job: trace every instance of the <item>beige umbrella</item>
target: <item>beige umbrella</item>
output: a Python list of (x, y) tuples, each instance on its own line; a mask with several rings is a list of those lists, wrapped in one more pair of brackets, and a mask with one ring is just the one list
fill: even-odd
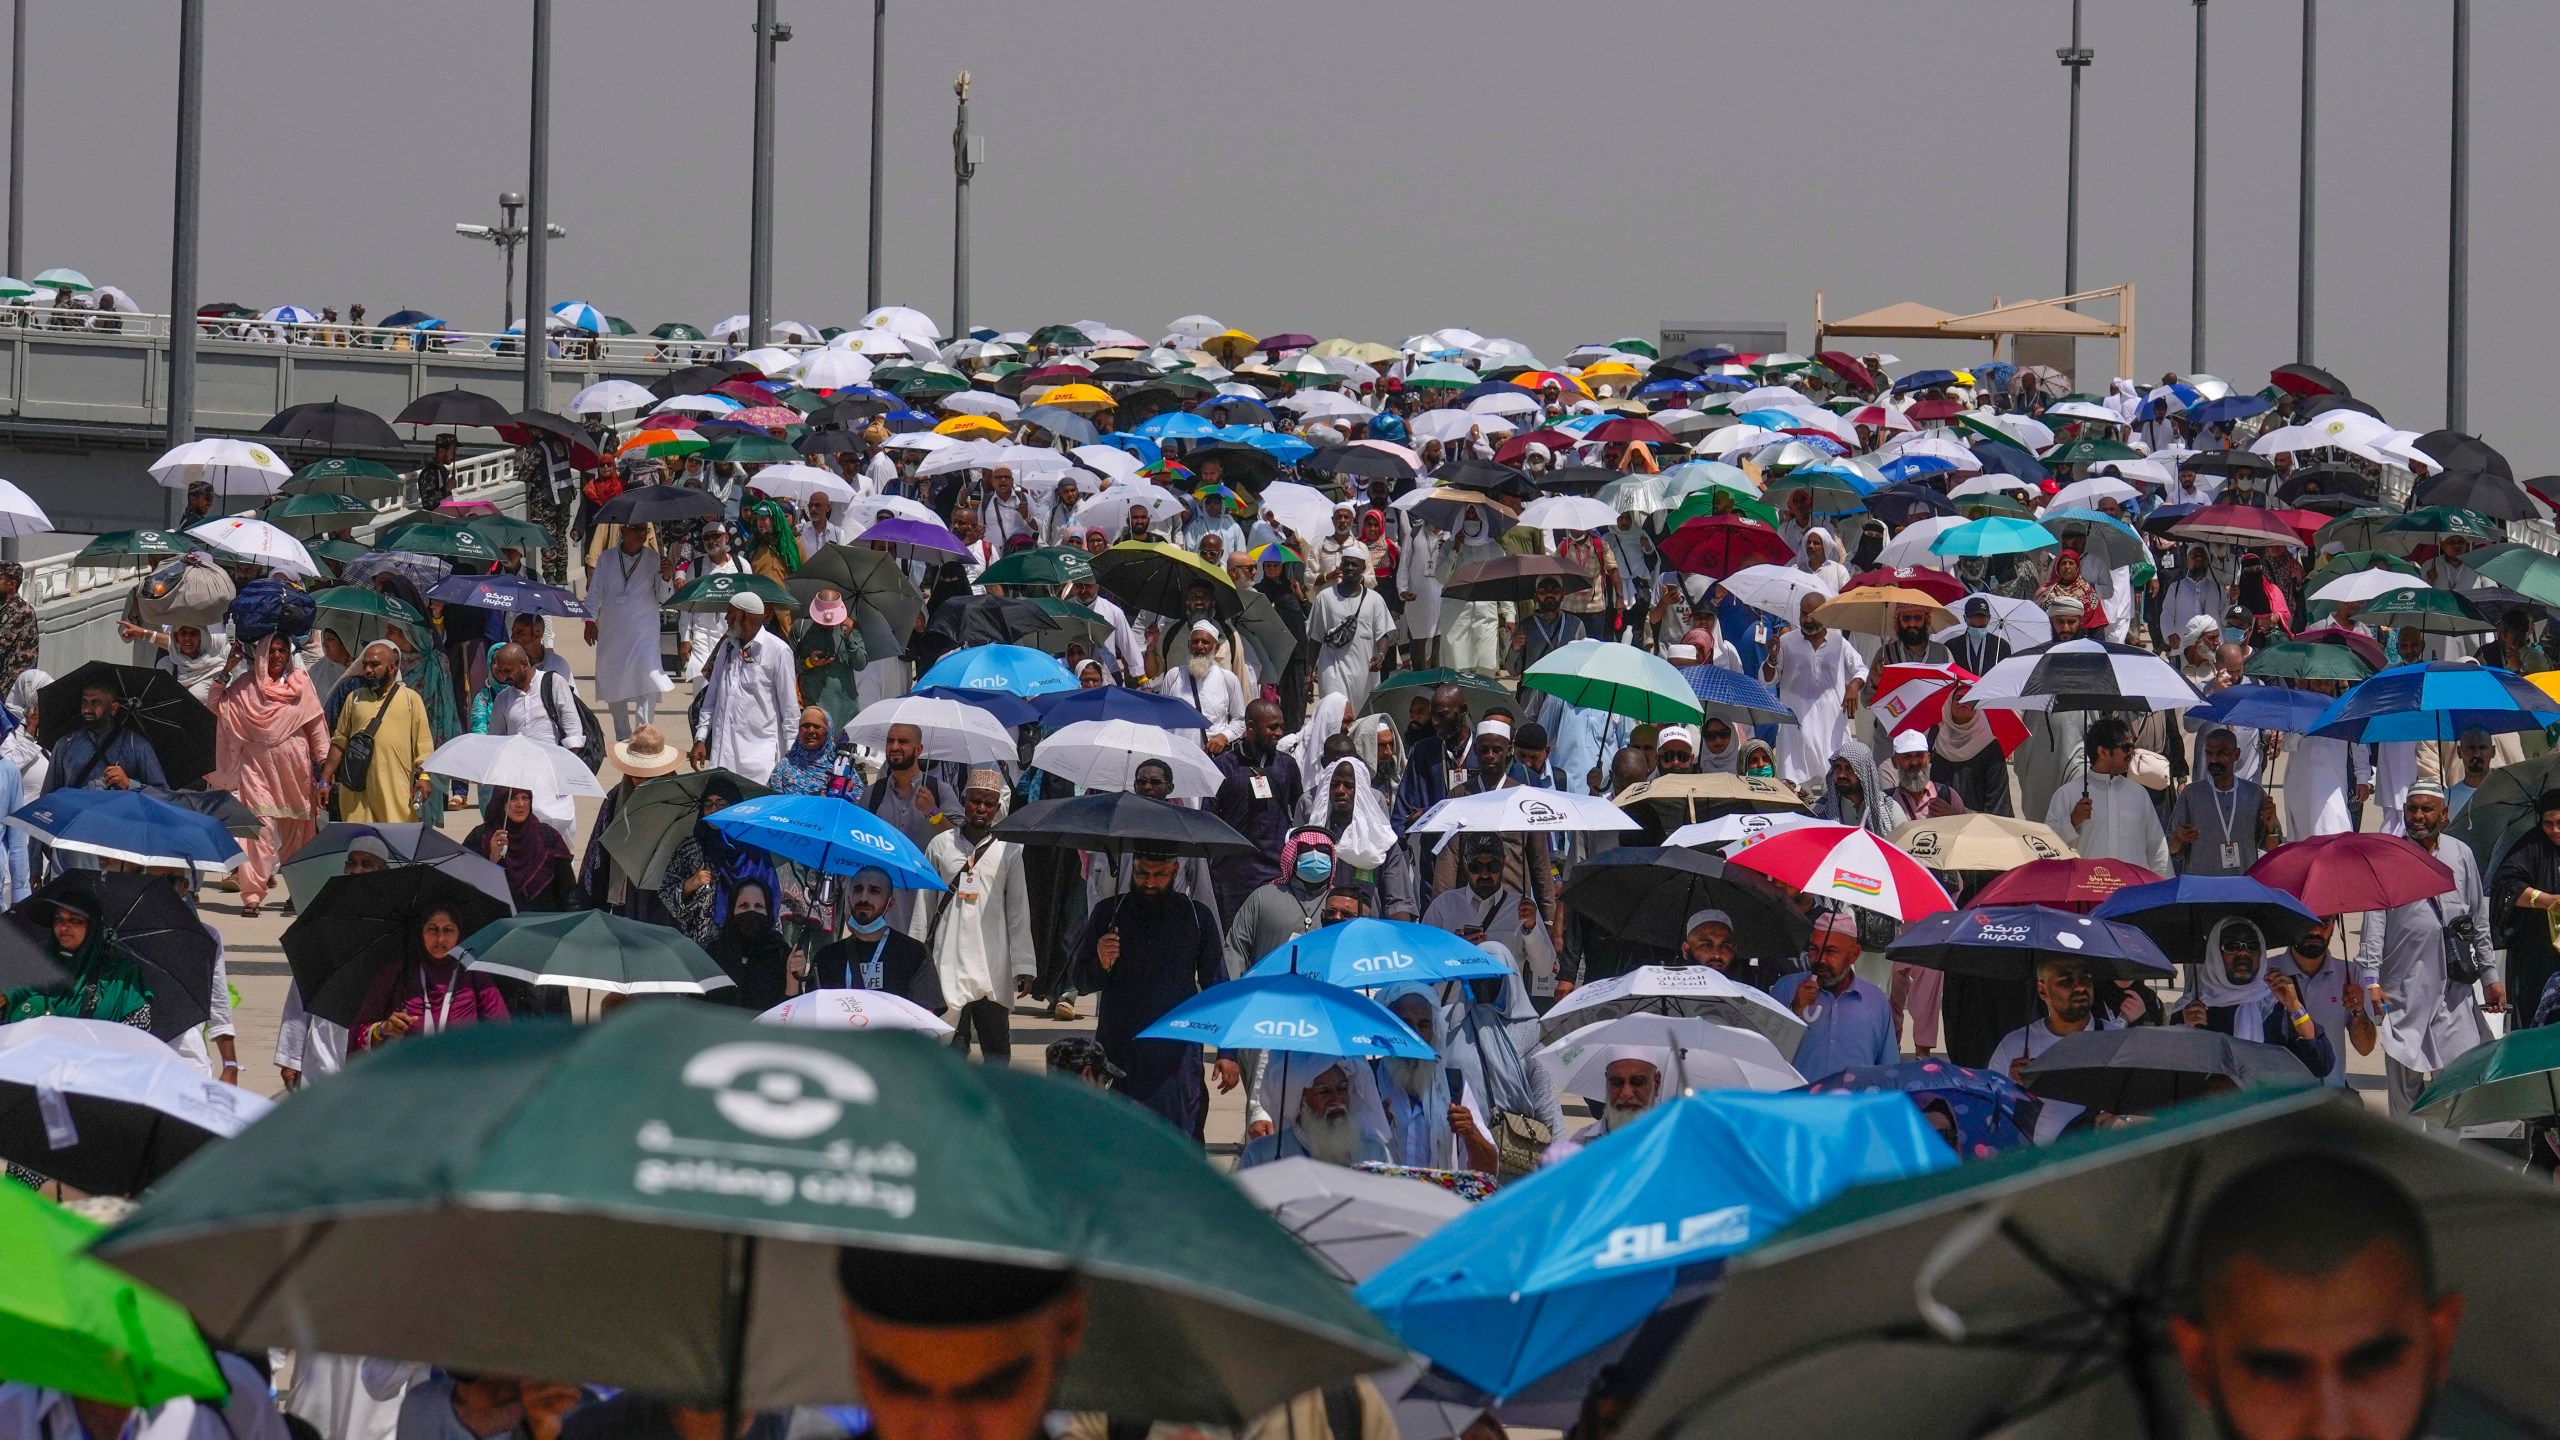
[(1888, 839), (1930, 870), (2006, 872), (2032, 861), (2077, 858), (2077, 851), (2053, 829), (2040, 823), (1980, 813), (1959, 814), (1911, 821), (1897, 828)]
[(1892, 638), (1898, 611), (1907, 605), (1927, 613), (1931, 632), (1962, 623), (1956, 615), (1931, 596), (1919, 590), (1898, 586), (1863, 586), (1844, 592), (1818, 609), (1814, 617), (1833, 629)]

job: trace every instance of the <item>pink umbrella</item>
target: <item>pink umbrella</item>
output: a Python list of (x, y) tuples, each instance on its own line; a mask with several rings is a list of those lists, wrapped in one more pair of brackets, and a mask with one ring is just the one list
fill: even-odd
[(747, 425), (765, 429), (786, 427), (805, 423), (805, 418), (797, 411), (785, 406), (767, 404), (749, 406), (720, 417), (724, 422)]
[(2406, 838), (2376, 833), (2347, 833), (2296, 840), (2266, 853), (2247, 872), (2252, 879), (2295, 896), (2317, 915), (2326, 916), (2389, 908), (2446, 893), (2456, 888), (2456, 877), (2446, 864)]

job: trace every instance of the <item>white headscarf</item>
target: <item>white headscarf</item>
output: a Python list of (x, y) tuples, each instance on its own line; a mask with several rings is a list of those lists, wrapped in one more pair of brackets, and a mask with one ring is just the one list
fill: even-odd
[[(2231, 1007), (2234, 1011), (2231, 1035), (2237, 1039), (2254, 1042), (2262, 1040), (2265, 1017), (2275, 1008), (2275, 997), (2265, 982), (2264, 939), (2251, 920), (2230, 916), (2216, 924), (2193, 971), (2196, 982), (2181, 1000), (2182, 1005), (2201, 997), (2209, 1008)], [(2260, 966), (2258, 977), (2244, 983), (2229, 979), (2221, 948), (2224, 934), (2233, 927), (2243, 927), (2259, 940)]]
[(1279, 740), (1279, 752), (1294, 757), (1302, 775), (1311, 775), (1319, 764), (1325, 744), (1334, 735), (1342, 733), (1349, 708), (1348, 696), (1335, 692), (1321, 695), (1301, 729)]
[(1294, 1133), (1309, 1083), (1337, 1065), (1350, 1076), (1349, 1115), (1359, 1133), (1391, 1153), (1392, 1147), (1382, 1098), (1370, 1062), (1360, 1059), (1298, 1053), (1275, 1055), (1266, 1062), (1265, 1075), (1279, 1075), (1282, 1082), (1282, 1104), (1276, 1113), (1283, 1118), (1278, 1157), (1285, 1158), (1304, 1153), (1303, 1141)]
[(1342, 765), (1353, 767), (1356, 781), (1352, 817), (1339, 836), (1334, 837), (1336, 857), (1352, 868), (1366, 870), (1378, 868), (1395, 846), (1397, 838), (1377, 789), (1372, 784), (1368, 767), (1356, 757), (1346, 757), (1333, 765), (1318, 767), (1312, 774), (1320, 775), (1323, 784), (1311, 779), (1306, 788), (1306, 809), (1302, 822), (1330, 829), (1331, 807), (1331, 781)]
[(1827, 527), (1813, 526), (1806, 530), (1807, 538), (1821, 537), (1825, 548), (1825, 561), (1819, 565), (1810, 564), (1801, 555), (1796, 563), (1798, 567), (1825, 580), (1831, 587), (1835, 594), (1846, 588), (1851, 573), (1845, 564), (1846, 554), (1836, 533)]
[[(1391, 1158), (1398, 1163), (1438, 1169), (1457, 1169), (1455, 1137), (1447, 1117), (1453, 1098), (1449, 1092), (1446, 1066), (1437, 1054), (1431, 1060), (1419, 1062), (1392, 1060), (1378, 1062), (1391, 1076), (1399, 1067), (1419, 1067), (1426, 1078), (1421, 1094), (1409, 1093), (1400, 1082), (1392, 1087), (1395, 1105), (1386, 1111)], [(1392, 1011), (1402, 999), (1418, 999), (1426, 1008), (1435, 1032), (1431, 1038), (1436, 1050), (1445, 1044), (1445, 1037), (1437, 1033), (1443, 1022), (1442, 1005), (1431, 987), (1409, 982), (1386, 988), (1377, 995), (1378, 1002)], [(1381, 1084), (1382, 1102), (1391, 1087)]]

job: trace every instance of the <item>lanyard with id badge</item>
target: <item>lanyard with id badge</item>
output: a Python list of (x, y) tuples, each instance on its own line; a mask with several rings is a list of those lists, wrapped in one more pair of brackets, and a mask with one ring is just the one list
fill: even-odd
[(2220, 826), (2219, 863), (2225, 873), (2237, 874), (2242, 869), (2241, 848), (2234, 830), (2238, 809), (2237, 798), (2238, 782), (2236, 778), (2229, 791), (2229, 806), (2225, 802), (2225, 792), (2207, 784)]

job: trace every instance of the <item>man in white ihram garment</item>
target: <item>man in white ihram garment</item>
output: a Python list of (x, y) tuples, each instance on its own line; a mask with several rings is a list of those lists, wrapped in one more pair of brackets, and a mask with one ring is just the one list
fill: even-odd
[(2135, 750), (2129, 725), (2118, 716), (2104, 716), (2089, 723), (2086, 733), (2088, 768), (2079, 783), (2060, 787), (2050, 801), (2045, 822), (2073, 844), (2083, 858), (2112, 859), (2146, 868), (2165, 876), (2173, 869), (2168, 843), (2148, 790), (2129, 773)]
[(1796, 713), (1797, 722), (1779, 726), (1776, 757), (1780, 777), (1799, 788), (1812, 778), (1829, 774), (1831, 760), (1850, 736), (1850, 716), (1868, 671), (1854, 648), (1812, 616), (1831, 597), (1814, 592), (1801, 598), (1798, 625), (1782, 634), (1767, 668), (1782, 702)]
[[(1370, 556), (1366, 546), (1354, 540), (1343, 547), (1336, 583), (1317, 591), (1312, 602), (1308, 632), (1318, 640), (1318, 694), (1344, 696), (1355, 713), (1363, 707), (1376, 681), (1375, 660), (1380, 643), (1392, 634), (1395, 622), (1382, 597), (1366, 583)], [(1318, 757), (1301, 759), (1301, 766), (1312, 766)]]
[(1193, 621), (1188, 640), (1189, 656), (1183, 665), (1170, 667), (1149, 686), (1153, 693), (1183, 700), (1198, 709), (1209, 723), (1206, 730), (1197, 732), (1209, 754), (1215, 755), (1243, 734), (1246, 698), (1234, 672), (1218, 664), (1217, 653), (1222, 635), (1215, 622), (1204, 618)]
[[(2443, 1069), (2463, 1053), (2491, 1040), (2480, 1002), (2496, 1007), (2506, 1001), (2477, 859), (2467, 844), (2441, 833), (2448, 817), (2442, 787), (2436, 780), (2414, 781), (2404, 801), (2408, 838), (2452, 870), (2457, 881), (2451, 891), (2367, 915), (2354, 962), (2355, 975), (2365, 988), (2366, 1010), (2379, 1012), (2390, 1113), (2403, 1117)], [(2456, 982), (2448, 973), (2447, 950), (2455, 946), (2468, 952), (2479, 981)]]
[[(2284, 736), (2285, 768), (2283, 777), (2284, 833), (2292, 840), (2347, 833), (2357, 829), (2356, 815), (2371, 792), (2372, 774), (2368, 747), (2341, 739), (2309, 735)], [(2336, 689), (2334, 682), (2315, 682), (2314, 688)]]
[(694, 765), (720, 767), (763, 784), (795, 740), (799, 712), (791, 646), (764, 629), (765, 603), (751, 592), (733, 596), (728, 609), (732, 633), (719, 644), (706, 675), (695, 719), (697, 739), (691, 751)]
[[(1492, 675), (1498, 673), (1501, 655), (1501, 620), (1507, 608), (1501, 601), (1453, 601), (1442, 598), (1439, 621), (1439, 664), (1450, 669)], [(1442, 550), (1436, 576), (1444, 587), (1459, 568), (1505, 555), (1480, 506), (1465, 506), (1458, 521), (1455, 543)]]
[(650, 526), (634, 524), (622, 527), (617, 546), (602, 556), (588, 584), (587, 603), (593, 616), (585, 625), (586, 639), (594, 648), (597, 697), (609, 706), (617, 741), (628, 741), (637, 727), (653, 723), (657, 698), (673, 686), (661, 669), (660, 616), (673, 591), (673, 558), (649, 548)]

